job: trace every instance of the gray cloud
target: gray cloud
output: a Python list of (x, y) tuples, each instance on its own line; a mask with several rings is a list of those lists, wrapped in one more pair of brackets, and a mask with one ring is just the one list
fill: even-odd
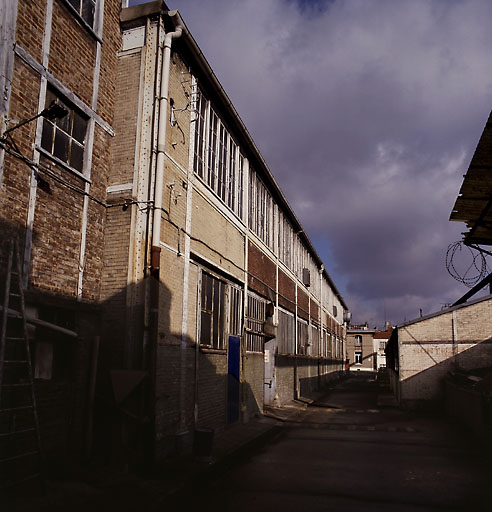
[(383, 316), (396, 323), (416, 316), (420, 307), (427, 313), (439, 309), (441, 303), (454, 300), (467, 290), (448, 275), (443, 264), (447, 245), (458, 238), (466, 226), (447, 221), (467, 167), (490, 110), (492, 85), (490, 58), (492, 3), (484, 0), (336, 0), (332, 1), (254, 0), (168, 0), (169, 8), (178, 8), (249, 129), (272, 170), (358, 320), (381, 324)]

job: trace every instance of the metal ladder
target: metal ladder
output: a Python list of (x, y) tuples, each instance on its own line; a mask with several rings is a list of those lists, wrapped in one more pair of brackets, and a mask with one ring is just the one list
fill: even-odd
[(25, 489), (43, 491), (44, 487), (41, 470), (41, 449), (39, 425), (35, 396), (29, 340), (25, 312), (25, 306), (18, 240), (12, 240), (9, 245), (8, 258), (4, 284), (5, 290), (0, 313), (1, 322), (0, 353), (0, 496), (13, 496)]

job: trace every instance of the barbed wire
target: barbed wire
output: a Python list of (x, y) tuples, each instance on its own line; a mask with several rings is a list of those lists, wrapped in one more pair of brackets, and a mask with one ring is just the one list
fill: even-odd
[[(449, 274), (456, 280), (471, 288), (482, 279), (489, 274), (490, 270), (486, 258), (485, 253), (478, 248), (473, 248), (467, 245), (462, 241), (457, 241), (449, 244), (446, 254), (446, 268)], [(455, 257), (462, 252), (463, 248), (467, 249), (471, 258), (471, 262), (464, 272), (460, 272), (456, 267), (455, 262)]]

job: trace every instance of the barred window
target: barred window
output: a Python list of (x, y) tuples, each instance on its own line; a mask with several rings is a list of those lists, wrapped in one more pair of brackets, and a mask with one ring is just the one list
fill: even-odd
[(41, 143), (41, 148), (52, 155), (57, 159), (76, 170), (81, 172), (83, 169), (83, 163), (85, 146), (85, 142), (88, 120), (67, 101), (58, 94), (53, 89), (49, 88), (46, 95), (46, 105), (50, 105), (53, 101), (57, 101), (67, 110), (68, 114), (62, 118), (52, 120), (45, 118), (43, 120)]
[(206, 346), (217, 349), (224, 349), (226, 345), (225, 343), (227, 335), (242, 336), (242, 328), (243, 292), (239, 287), (218, 278), (203, 270), (201, 277), (200, 310), (200, 344)]
[(246, 320), (248, 331), (246, 335), (246, 348), (248, 351), (259, 352), (263, 352), (264, 346), (264, 340), (263, 325), (266, 319), (266, 301), (252, 292), (248, 292), (248, 303), (247, 316)]
[(200, 344), (214, 348), (221, 349), (225, 348), (224, 332), (225, 310), (225, 283), (221, 281), (213, 276), (203, 272), (201, 284), (201, 305)]
[(228, 334), (230, 335), (239, 336), (243, 335), (242, 313), (243, 309), (243, 290), (240, 289), (234, 286), (230, 285), (229, 288), (229, 325)]
[(278, 326), (277, 331), (278, 349), (279, 353), (286, 354), (295, 354), (295, 318), (293, 314), (279, 309), (278, 312)]

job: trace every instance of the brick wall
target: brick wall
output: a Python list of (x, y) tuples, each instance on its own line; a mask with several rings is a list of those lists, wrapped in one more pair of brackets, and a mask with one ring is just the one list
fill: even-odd
[[(61, 380), (37, 381), (35, 386), (41, 421), (42, 443), (47, 456), (62, 455), (67, 452), (79, 454), (83, 451), (87, 412), (88, 382), (90, 371), (90, 359), (95, 336), (99, 333), (99, 309), (92, 305), (99, 302), (103, 262), (105, 208), (93, 201), (88, 201), (84, 269), (79, 268), (82, 242), (84, 197), (79, 190), (85, 188), (86, 182), (74, 173), (54, 163), (52, 159), (40, 157), (41, 165), (49, 168), (56, 178), (40, 173), (44, 182), (31, 197), (34, 215), (30, 264), (29, 288), (26, 295), (27, 304), (31, 309), (47, 308), (60, 323), (69, 310), (74, 319), (73, 329), (78, 333), (78, 339), (65, 339), (71, 355), (71, 372)], [(48, 52), (48, 71), (90, 108), (93, 96), (96, 49), (96, 39), (84, 28), (62, 2), (54, 0)], [(31, 169), (19, 159), (6, 154), (0, 186), (0, 226), (4, 240), (15, 234), (20, 240), (22, 258), (28, 215)], [(108, 123), (112, 122), (116, 51), (119, 47), (119, 0), (105, 0), (103, 44), (101, 48), (101, 80), (98, 90), (98, 104), (105, 107), (99, 113)], [(9, 117), (12, 123), (31, 117), (38, 112), (41, 76), (15, 54)], [(19, 0), (15, 43), (42, 66), (46, 2)], [(111, 150), (111, 136), (96, 123), (94, 130), (90, 193), (100, 201), (105, 202)], [(36, 124), (35, 120), (11, 133), (23, 155), (33, 160), (40, 155), (34, 147)], [(81, 301), (76, 301), (78, 280), (82, 269), (83, 273)], [(55, 350), (55, 362), (59, 355)]]
[(454, 311), (455, 327), (453, 336), (453, 312), (447, 312), (398, 328), (400, 358), (399, 363), (400, 397), (402, 402), (410, 405), (414, 402), (430, 400), (437, 401), (443, 398), (443, 379), (449, 371), (456, 369), (473, 369), (492, 365), (492, 345), (489, 341), (492, 337), (492, 299), (485, 299), (471, 304), (467, 304)]
[(270, 260), (267, 255), (261, 252), (253, 243), (249, 242), (248, 247), (248, 270), (249, 274), (248, 279), (248, 286), (265, 297), (269, 298), (268, 287), (274, 292), (276, 289), (276, 268), (275, 263)]
[(283, 271), (279, 269), (278, 272), (278, 281), (279, 305), (288, 310), (294, 313), (295, 311), (296, 300), (295, 293), (295, 282), (286, 275)]
[(113, 142), (112, 163), (109, 185), (119, 185), (133, 182), (137, 129), (138, 101), (139, 94), (141, 53), (134, 54), (121, 56), (118, 60), (117, 74), (116, 78), (118, 86), (114, 102), (114, 125), (116, 134)]
[(310, 319), (309, 318), (309, 296), (300, 288), (298, 288), (297, 295), (298, 312), (298, 316), (306, 320)]
[[(96, 54), (96, 40), (75, 20), (74, 16), (62, 2), (54, 1), (53, 6), (53, 12), (52, 31), (50, 49), (50, 56), (48, 68), (61, 82), (71, 90), (88, 105), (91, 105), (94, 74), (94, 66)], [(67, 51), (70, 47), (69, 59)], [(106, 70), (113, 72), (115, 70)]]

